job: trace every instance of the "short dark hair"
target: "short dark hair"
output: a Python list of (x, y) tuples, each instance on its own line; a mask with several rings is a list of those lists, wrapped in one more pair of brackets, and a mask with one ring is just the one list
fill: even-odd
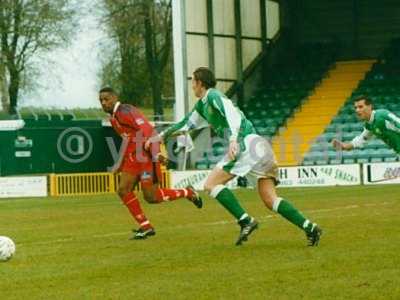
[(209, 88), (214, 88), (216, 85), (216, 79), (214, 74), (209, 68), (205, 67), (198, 67), (193, 73), (194, 79), (199, 81), (202, 82), (203, 86), (208, 89)]
[(353, 103), (360, 101), (364, 101), (366, 105), (373, 105), (373, 103), (371, 99), (367, 96), (363, 95), (359, 95), (361, 96), (358, 96), (353, 99)]
[(117, 95), (116, 91), (111, 87), (103, 87), (105, 88), (101, 88), (99, 92), (99, 94), (102, 93), (109, 93), (113, 95)]

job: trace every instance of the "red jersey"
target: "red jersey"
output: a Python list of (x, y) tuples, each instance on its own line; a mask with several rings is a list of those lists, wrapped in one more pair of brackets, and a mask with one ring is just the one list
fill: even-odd
[[(144, 144), (148, 138), (156, 134), (156, 132), (154, 128), (143, 114), (135, 107), (129, 104), (122, 104), (118, 101), (114, 107), (114, 111), (110, 119), (113, 129), (124, 139), (128, 142), (126, 150), (124, 156), (135, 153), (138, 151), (144, 151)], [(155, 145), (157, 146), (152, 149), (158, 153), (159, 151), (159, 145)]]

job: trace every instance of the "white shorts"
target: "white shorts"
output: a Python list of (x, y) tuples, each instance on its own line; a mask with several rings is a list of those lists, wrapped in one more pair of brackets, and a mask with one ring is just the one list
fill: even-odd
[(269, 178), (274, 180), (277, 185), (279, 182), (279, 173), (276, 159), (271, 146), (268, 140), (256, 134), (251, 134), (245, 137), (241, 149), (241, 151), (235, 160), (230, 160), (227, 154), (217, 163), (216, 167), (222, 169), (231, 174), (247, 178), (249, 182), (252, 186), (256, 186), (257, 182), (259, 178)]

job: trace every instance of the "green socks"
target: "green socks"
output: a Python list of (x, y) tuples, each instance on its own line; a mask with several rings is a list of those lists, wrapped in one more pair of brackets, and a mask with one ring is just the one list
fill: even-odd
[[(305, 232), (309, 233), (312, 231), (314, 224), (307, 219), (288, 201), (281, 198), (278, 198), (274, 203), (273, 210), (278, 213), (290, 222), (295, 225), (304, 230)], [(250, 217), (248, 215), (245, 211), (241, 206), (238, 201), (234, 194), (227, 188), (223, 185), (218, 185), (212, 190), (210, 194), (213, 198), (217, 199), (220, 204), (234, 216), (238, 220), (242, 220)]]
[(310, 221), (303, 216), (300, 211), (299, 211), (288, 201), (281, 198), (278, 198), (275, 202), (273, 208), (274, 211), (278, 213), (290, 222), (295, 225), (302, 229), (308, 233), (312, 231), (313, 225)]
[(236, 197), (235, 196), (229, 189), (222, 185), (218, 185), (211, 191), (210, 195), (218, 200), (219, 203), (227, 210), (238, 220), (240, 220), (247, 217), (248, 216), (244, 210), (239, 203)]

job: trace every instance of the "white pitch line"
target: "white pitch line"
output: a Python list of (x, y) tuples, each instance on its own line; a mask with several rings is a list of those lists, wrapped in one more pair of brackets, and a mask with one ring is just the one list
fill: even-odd
[[(80, 236), (76, 238), (72, 237), (68, 238), (62, 238), (48, 241), (27, 243), (17, 243), (18, 246), (28, 245), (44, 245), (69, 242), (73, 241), (84, 240), (88, 238), (104, 238), (116, 236), (122, 236), (127, 235), (127, 231), (119, 232), (103, 234), (97, 234), (90, 236)], [(341, 211), (357, 209), (364, 207), (369, 207), (384, 206), (394, 204), (389, 202), (383, 202), (381, 203), (372, 203), (360, 205), (351, 205), (339, 207), (330, 208), (322, 209), (306, 210), (303, 212), (310, 213), (323, 213), (337, 211)], [(165, 231), (191, 227), (206, 226), (213, 226), (234, 224), (238, 223), (235, 221), (231, 221), (223, 220), (223, 221), (200, 223), (192, 223), (179, 225), (157, 230), (162, 232)], [(263, 223), (270, 219), (278, 217), (278, 214), (268, 215), (257, 219), (258, 222)], [(355, 214), (351, 214), (350, 216), (355, 216)]]

